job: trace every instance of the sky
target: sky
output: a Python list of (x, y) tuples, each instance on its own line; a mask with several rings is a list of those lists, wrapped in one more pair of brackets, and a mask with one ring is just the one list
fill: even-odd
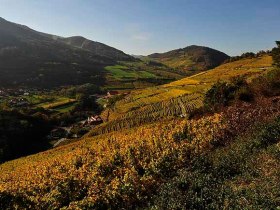
[(141, 55), (145, 55), (157, 52), (165, 52), (171, 50), (185, 47), (191, 45), (197, 45), (206, 46), (220, 50), (232, 56), (239, 55), (244, 52), (264, 50), (270, 49), (275, 46), (274, 42), (280, 39), (280, 0), (0, 0), (0, 17), (10, 21), (26, 25), (36, 30), (65, 37), (79, 35), (95, 41), (101, 42), (119, 49), (129, 54)]

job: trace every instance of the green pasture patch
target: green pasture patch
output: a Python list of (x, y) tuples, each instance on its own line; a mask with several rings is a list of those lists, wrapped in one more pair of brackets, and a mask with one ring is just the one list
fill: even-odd
[(120, 65), (117, 65), (113, 66), (109, 66), (105, 67), (105, 70), (109, 71), (115, 79), (123, 80), (126, 79), (142, 79), (153, 78), (157, 78), (155, 77), (157, 76), (152, 73), (146, 71), (140, 70), (142, 71), (132, 70), (134, 69), (129, 69), (128, 67)]
[(54, 110), (59, 112), (62, 113), (66, 113), (73, 110), (75, 106), (77, 103), (78, 102), (73, 102), (71, 103), (71, 102), (64, 105), (56, 107)]

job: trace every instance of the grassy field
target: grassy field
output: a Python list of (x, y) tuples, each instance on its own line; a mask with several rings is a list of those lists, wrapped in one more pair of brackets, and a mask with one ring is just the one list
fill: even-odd
[(138, 60), (133, 62), (119, 62), (119, 64), (114, 66), (108, 66), (104, 69), (109, 73), (106, 77), (106, 89), (126, 89), (128, 90), (145, 88), (149, 87), (168, 83), (175, 80), (183, 78), (183, 76), (173, 71), (169, 68), (165, 66), (152, 65), (147, 62)]
[(58, 106), (55, 108), (53, 108), (54, 110), (60, 113), (66, 113), (72, 110), (73, 110), (73, 109), (77, 103), (78, 102), (74, 101), (72, 102), (71, 102), (64, 104), (60, 106)]
[(63, 113), (66, 110), (71, 108), (76, 102), (76, 101), (77, 100), (64, 97), (57, 97), (51, 101), (42, 103), (36, 105), (37, 107), (41, 107), (45, 109), (50, 109), (61, 110)]
[(181, 78), (183, 77), (180, 73), (176, 72), (168, 67), (161, 64), (160, 65), (156, 65), (150, 64), (151, 60), (152, 59), (146, 58), (145, 57), (142, 61), (132, 62), (121, 62), (121, 65), (123, 65), (131, 69), (138, 71), (143, 71), (151, 73), (155, 75), (159, 78), (168, 78), (176, 80)]
[(46, 96), (42, 95), (32, 94), (33, 95), (25, 96), (23, 97), (26, 98), (30, 103), (34, 105), (39, 104), (46, 100)]
[(113, 66), (107, 66), (105, 69), (110, 72), (115, 79), (123, 80), (124, 79), (131, 79), (148, 78), (156, 78), (156, 75), (153, 74), (149, 72), (145, 71), (137, 71), (129, 69), (127, 66), (117, 65)]

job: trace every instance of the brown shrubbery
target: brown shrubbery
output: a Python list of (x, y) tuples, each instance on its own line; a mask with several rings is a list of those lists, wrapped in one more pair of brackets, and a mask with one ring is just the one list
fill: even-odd
[(265, 97), (280, 96), (280, 69), (275, 69), (271, 71), (266, 75), (257, 77), (253, 81), (249, 83), (242, 77), (237, 77), (228, 82), (223, 82), (219, 81), (210, 88), (207, 92), (205, 96), (204, 104), (206, 109), (214, 111), (234, 103), (234, 102), (239, 101), (252, 102), (256, 98)]

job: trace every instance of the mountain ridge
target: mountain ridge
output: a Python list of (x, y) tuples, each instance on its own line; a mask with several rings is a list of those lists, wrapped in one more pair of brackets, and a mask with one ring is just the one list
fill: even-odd
[(64, 38), (59, 38), (57, 39), (69, 45), (73, 46), (90, 51), (96, 54), (98, 53), (102, 55), (103, 56), (109, 57), (115, 59), (119, 61), (126, 61), (133, 60), (135, 59), (131, 56), (126, 54), (122, 51), (102, 43), (95, 41), (90, 40), (82, 36), (73, 36)]

